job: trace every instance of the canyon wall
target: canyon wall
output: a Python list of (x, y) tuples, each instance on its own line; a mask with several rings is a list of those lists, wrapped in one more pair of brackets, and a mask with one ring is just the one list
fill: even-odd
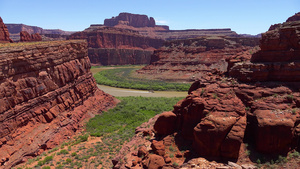
[[(23, 24), (6, 24), (6, 25), (11, 36), (12, 40), (17, 41), (21, 40), (20, 39), (20, 32), (25, 31), (29, 33), (30, 34), (35, 34), (37, 33), (41, 35), (46, 35), (44, 36), (57, 39), (59, 38), (65, 40), (67, 36), (75, 32), (65, 31), (58, 29), (44, 29), (40, 27), (36, 26), (32, 26)], [(46, 38), (45, 38), (45, 40), (50, 40)], [(57, 37), (58, 36), (60, 37)]]
[(111, 96), (98, 89), (95, 81), (90, 70), (91, 65), (87, 53), (87, 43), (84, 41), (71, 41), (40, 42), (39, 44), (29, 44), (23, 43), (8, 47), (4, 47), (0, 49), (0, 149), (0, 164), (1, 168), (10, 168), (16, 164), (25, 161), (29, 158), (39, 155), (44, 150), (53, 148), (63, 141), (69, 138), (82, 127), (82, 120), (89, 117), (93, 114), (100, 113), (116, 104), (116, 100)]
[(119, 24), (119, 23), (124, 24), (135, 27), (154, 27), (155, 25), (155, 21), (153, 17), (148, 18), (148, 16), (147, 15), (143, 15), (127, 13), (120, 13), (117, 17), (113, 17), (110, 19), (105, 19), (104, 21), (104, 25), (106, 26), (110, 26), (112, 27)]
[(139, 35), (136, 31), (122, 29), (109, 27), (93, 27), (81, 32), (74, 33), (68, 38), (73, 39), (86, 39), (88, 43), (89, 51), (89, 57), (92, 64), (103, 65), (108, 65), (115, 64), (113, 65), (136, 64), (149, 64), (150, 58), (152, 53), (154, 49), (158, 48), (162, 45), (164, 41), (160, 39), (155, 39)]
[(139, 65), (143, 64), (150, 63), (150, 59), (152, 54), (153, 54), (153, 51), (146, 50), (132, 49), (124, 49), (104, 48), (91, 48), (89, 49), (88, 50), (88, 54), (91, 61), (91, 63), (95, 64), (104, 65), (126, 65), (130, 64), (135, 65)]
[(259, 48), (254, 46), (259, 44), (259, 38), (245, 38), (223, 37), (203, 37), (199, 38), (183, 40), (167, 41), (163, 47), (155, 51), (151, 58), (151, 63), (137, 72), (141, 75), (147, 74), (147, 76), (152, 76), (153, 78), (157, 78), (173, 80), (185, 80), (183, 81), (191, 80), (202, 77), (208, 72), (217, 73), (226, 72), (228, 65), (226, 59), (235, 56), (242, 56), (246, 58), (250, 59), (251, 54), (255, 52)]
[(263, 34), (262, 33), (262, 37), (260, 46), (261, 50), (252, 55), (251, 62), (244, 63), (240, 63), (231, 68), (229, 72), (230, 75), (237, 78), (242, 81), (246, 82), (257, 81), (285, 81), (296, 82), (300, 81), (300, 32), (300, 21), (294, 21), (292, 22), (287, 22), (280, 24), (275, 28)]
[(12, 41), (9, 36), (9, 33), (7, 27), (3, 22), (2, 18), (0, 16), (0, 43), (3, 43), (12, 42)]
[(196, 38), (200, 36), (223, 36), (238, 37), (239, 35), (235, 32), (228, 28), (224, 29), (198, 29), (176, 30), (169, 30), (169, 27), (165, 25), (156, 25), (155, 20), (155, 19), (151, 17), (149, 19), (147, 15), (132, 14), (130, 13), (120, 13), (119, 15), (110, 19), (105, 19), (104, 24), (104, 26), (113, 27), (132, 30), (139, 32), (141, 35), (153, 38), (156, 38), (166, 40), (174, 40), (181, 39)]
[[(132, 141), (125, 145), (113, 160), (114, 168), (133, 167), (142, 167), (146, 168), (151, 166), (177, 168), (171, 165), (177, 162), (179, 168), (194, 168), (207, 162), (202, 157), (212, 160), (228, 161), (226, 168), (243, 168), (236, 164), (229, 167), (230, 161), (234, 161), (241, 165), (246, 162), (263, 163), (275, 159), (290, 156), (292, 152), (300, 151), (300, 74), (299, 63), (300, 21), (288, 21), (261, 35), (260, 49), (249, 57), (245, 55), (233, 55), (227, 59), (229, 67), (224, 74), (212, 74), (207, 78), (200, 78), (191, 85), (187, 97), (178, 102), (174, 107), (173, 111), (163, 113), (149, 120), (153, 125), (149, 127), (141, 126), (136, 129), (136, 135)], [(180, 53), (182, 49), (189, 50), (196, 46), (195, 43), (191, 43), (186, 47), (177, 41), (181, 48), (176, 51)], [(135, 148), (133, 143), (138, 142), (141, 146)], [(173, 47), (168, 45), (170, 53), (174, 51)], [(163, 52), (167, 53), (168, 47), (163, 47)], [(154, 63), (158, 62), (161, 58), (154, 58)], [(206, 168), (212, 168), (213, 162), (211, 162)], [(290, 164), (284, 164), (285, 168)], [(220, 47), (221, 42), (216, 48)]]

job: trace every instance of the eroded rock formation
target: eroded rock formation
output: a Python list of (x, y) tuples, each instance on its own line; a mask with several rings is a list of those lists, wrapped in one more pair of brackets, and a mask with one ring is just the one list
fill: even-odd
[[(166, 42), (163, 47), (155, 51), (151, 58), (151, 63), (147, 66), (138, 71), (138, 73), (143, 75), (146, 74), (151, 77), (156, 78), (175, 80), (185, 80), (183, 81), (191, 80), (202, 77), (208, 72), (219, 73), (227, 71), (227, 66), (228, 64), (226, 60), (227, 58), (236, 57), (241, 58), (241, 57), (250, 59), (252, 53), (256, 51), (259, 47), (255, 47), (259, 42), (259, 38), (241, 38), (219, 37), (203, 37), (195, 39), (179, 40)], [(235, 61), (231, 58), (232, 62)]]
[(29, 42), (42, 41), (42, 38), (40, 34), (39, 33), (35, 33), (30, 35), (29, 33), (25, 31), (21, 31), (20, 34), (20, 42)]
[[(246, 57), (233, 56), (227, 59), (231, 66), (228, 70), (230, 75), (237, 78), (218, 74), (212, 75), (206, 78), (201, 78), (192, 84), (187, 97), (176, 104), (172, 112), (165, 112), (151, 119), (155, 121), (148, 129), (141, 129), (143, 125), (136, 129), (137, 133), (136, 137), (145, 131), (151, 130), (156, 134), (148, 141), (142, 141), (146, 148), (140, 147), (122, 156), (132, 160), (121, 161), (121, 154), (115, 158), (115, 168), (130, 167), (148, 167), (149, 152), (162, 157), (165, 163), (158, 163), (167, 168), (177, 168), (171, 164), (175, 162), (183, 168), (187, 167), (194, 168), (202, 165), (194, 163), (201, 158), (196, 158), (185, 163), (187, 159), (191, 159), (190, 153), (195, 153), (195, 157), (203, 157), (216, 160), (234, 160), (242, 166), (241, 155), (245, 156), (246, 142), (251, 148), (252, 158), (258, 155), (274, 158), (279, 155), (286, 156), (289, 151), (300, 150), (300, 95), (299, 54), (299, 21), (285, 22), (276, 28), (263, 34), (259, 51), (252, 55), (250, 60)], [(139, 156), (139, 149), (144, 149), (144, 156)], [(227, 162), (232, 167), (242, 167), (234, 163)], [(137, 163), (133, 163), (133, 158), (140, 158)], [(216, 167), (213, 161), (208, 168)]]
[(148, 18), (148, 16), (147, 15), (143, 15), (127, 13), (120, 13), (119, 15), (110, 19), (105, 19), (104, 21), (104, 25), (106, 26), (110, 26), (112, 27), (116, 25), (121, 24), (127, 25), (135, 27), (154, 27), (155, 25), (155, 21), (153, 17)]
[(73, 34), (68, 38), (73, 39), (86, 39), (88, 43), (89, 51), (89, 55), (90, 59), (93, 64), (108, 65), (140, 64), (148, 64), (150, 60), (150, 57), (154, 49), (158, 48), (162, 45), (164, 41), (160, 39), (155, 39), (139, 35), (138, 32), (134, 31), (116, 28), (108, 27), (99, 27), (101, 28), (89, 29), (82, 32), (78, 32)]
[(85, 41), (68, 41), (46, 42), (35, 45), (18, 45), (7, 48), (1, 48), (0, 53), (0, 140), (0, 166), (3, 168), (10, 168), (14, 165), (39, 154), (44, 150), (53, 148), (64, 140), (69, 138), (77, 131), (81, 128), (83, 119), (90, 117), (94, 113), (99, 113), (116, 104), (116, 100), (111, 96), (98, 89), (90, 71), (90, 62), (87, 53), (87, 45)]
[(240, 80), (245, 82), (268, 81), (281, 81), (300, 82), (300, 32), (300, 21), (295, 21), (293, 22), (286, 22), (278, 26), (278, 27), (263, 34), (262, 33), (262, 37), (260, 46), (261, 50), (252, 55), (251, 62), (237, 64), (230, 69), (229, 74), (234, 77), (238, 78)]
[(3, 22), (2, 18), (0, 16), (0, 43), (3, 43), (12, 42), (12, 41), (9, 36), (9, 33), (7, 27)]

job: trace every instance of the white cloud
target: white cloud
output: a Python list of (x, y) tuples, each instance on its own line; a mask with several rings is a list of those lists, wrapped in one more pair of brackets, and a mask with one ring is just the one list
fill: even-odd
[(168, 22), (164, 20), (156, 20), (156, 23), (159, 24), (167, 24)]

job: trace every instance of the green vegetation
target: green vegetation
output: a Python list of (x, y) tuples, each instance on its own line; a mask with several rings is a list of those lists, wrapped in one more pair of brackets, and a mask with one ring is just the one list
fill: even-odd
[[(86, 123), (86, 132), (82, 133), (82, 135), (62, 144), (51, 151), (53, 155), (49, 156), (39, 156), (31, 161), (37, 163), (34, 168), (39, 168), (51, 166), (55, 167), (56, 169), (71, 168), (87, 168), (91, 167), (91, 163), (95, 168), (112, 168), (111, 160), (120, 150), (123, 144), (133, 136), (135, 132), (135, 128), (141, 125), (142, 123), (147, 121), (154, 116), (159, 113), (172, 110), (173, 105), (183, 98), (165, 98), (143, 97), (117, 97), (121, 102), (114, 108), (102, 113), (101, 115), (97, 115)], [(92, 140), (96, 139), (100, 141), (90, 143), (86, 142), (88, 138)], [(170, 146), (170, 150), (176, 151), (175, 147)], [(101, 136), (101, 138), (96, 138), (93, 136)]]
[(151, 80), (132, 77), (131, 74), (133, 71), (138, 70), (135, 68), (119, 68), (115, 69), (110, 69), (101, 71), (94, 75), (95, 78), (97, 83), (100, 84), (115, 87), (124, 88), (135, 89), (144, 90), (165, 91), (187, 91), (189, 88), (191, 84), (185, 83), (174, 83), (157, 80)]
[(49, 162), (53, 160), (53, 156), (46, 156), (44, 159), (44, 160), (38, 162), (38, 166), (43, 166), (44, 164), (48, 164)]
[(87, 131), (89, 132), (91, 136), (95, 136), (116, 137), (119, 139), (124, 140), (131, 138), (134, 134), (135, 128), (148, 120), (155, 115), (163, 111), (167, 111), (172, 110), (172, 106), (181, 99), (179, 98), (161, 98), (139, 97), (117, 97), (121, 101), (115, 108), (103, 113), (102, 115), (96, 115), (94, 118), (90, 119), (86, 126)]

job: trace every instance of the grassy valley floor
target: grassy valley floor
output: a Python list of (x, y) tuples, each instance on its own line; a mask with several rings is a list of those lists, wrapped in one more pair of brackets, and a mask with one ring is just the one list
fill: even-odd
[(40, 156), (30, 159), (26, 162), (15, 167), (15, 169), (52, 169), (75, 168), (112, 168), (112, 163), (111, 161), (115, 154), (119, 152), (120, 148), (134, 136), (135, 128), (147, 121), (152, 117), (159, 113), (172, 110), (172, 108), (181, 98), (175, 97), (171, 98), (141, 97), (117, 97), (121, 102), (114, 108), (100, 115), (97, 115), (86, 123), (85, 127), (85, 131), (59, 146), (51, 150), (45, 152)]

